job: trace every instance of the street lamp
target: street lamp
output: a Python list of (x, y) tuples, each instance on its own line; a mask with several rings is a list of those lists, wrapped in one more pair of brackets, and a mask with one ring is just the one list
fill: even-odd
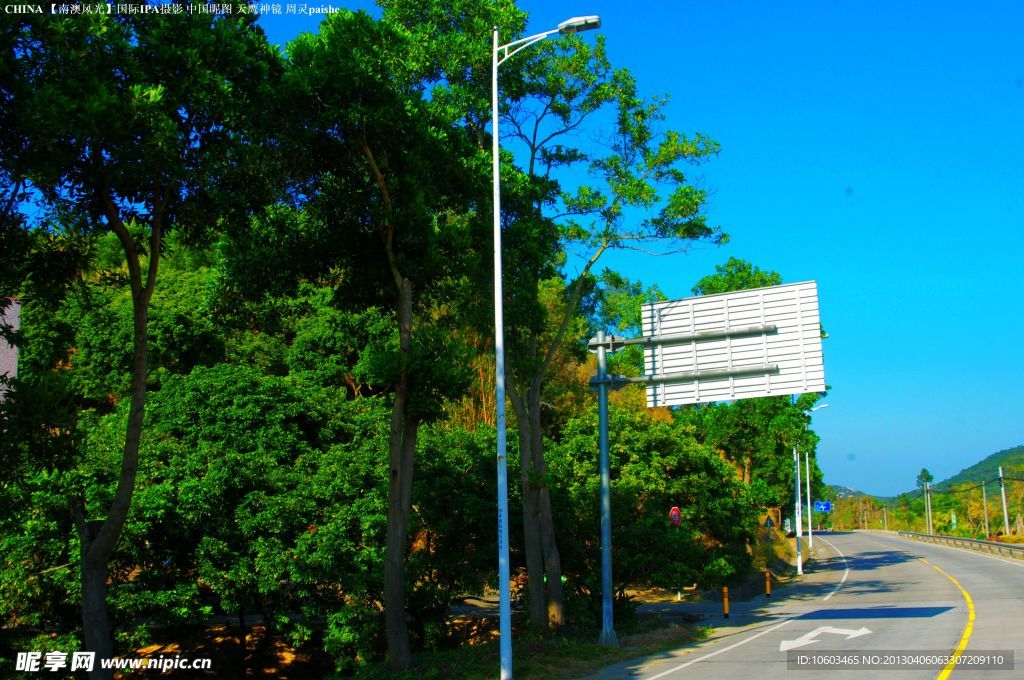
[[(809, 550), (813, 550), (813, 532), (812, 528), (813, 522), (813, 508), (810, 487), (809, 452), (805, 450), (805, 462), (806, 484), (808, 515), (808, 540)], [(829, 404), (822, 404), (804, 412), (809, 417), (812, 412), (820, 409), (827, 408)]]
[[(802, 531), (802, 509), (800, 485), (801, 477), (798, 452), (796, 443), (794, 443), (793, 450), (793, 454), (795, 473), (795, 526), (797, 571), (798, 576), (803, 574), (801, 545)], [(828, 404), (823, 404), (808, 410), (804, 410), (803, 414), (808, 417), (813, 411), (828, 407)], [(795, 405), (795, 396), (792, 401)]]
[(493, 239), (496, 381), (497, 475), (498, 497), (499, 622), (500, 640), (501, 680), (512, 679), (511, 611), (509, 579), (508, 508), (506, 446), (505, 374), (501, 233), (499, 130), (498, 66), (520, 51), (554, 34), (571, 34), (600, 27), (600, 18), (595, 15), (571, 18), (560, 23), (555, 29), (516, 40), (500, 46), (498, 25), (493, 27), (492, 74), (492, 155), (493, 177)]

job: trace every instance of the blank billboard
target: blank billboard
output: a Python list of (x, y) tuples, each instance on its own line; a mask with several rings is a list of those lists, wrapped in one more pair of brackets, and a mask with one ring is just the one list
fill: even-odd
[[(668, 381), (647, 383), (647, 406), (668, 406), (825, 391), (818, 299), (816, 282), (800, 283), (646, 304), (642, 309), (643, 334), (652, 341), (645, 349), (645, 374), (650, 378), (660, 376), (679, 376)], [(656, 340), (665, 337), (691, 336), (710, 333), (712, 337), (659, 345)], [(769, 332), (751, 332), (752, 328), (773, 327)], [(721, 373), (739, 373), (724, 377)], [(722, 338), (721, 333), (735, 333)]]

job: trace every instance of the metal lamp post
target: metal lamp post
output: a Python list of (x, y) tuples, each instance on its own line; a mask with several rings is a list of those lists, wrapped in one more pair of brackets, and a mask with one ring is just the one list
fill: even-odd
[[(811, 483), (809, 465), (809, 452), (805, 452), (806, 491), (807, 495), (808, 521), (808, 542), (809, 550), (813, 550), (813, 533), (812, 529), (813, 519), (813, 508), (810, 485)], [(822, 404), (804, 412), (807, 416), (814, 411), (828, 407), (828, 404)]]
[(498, 26), (493, 27), (492, 76), (492, 157), (493, 179), (493, 230), (496, 396), (498, 522), (499, 613), (501, 680), (512, 679), (511, 621), (511, 601), (509, 581), (508, 510), (506, 443), (505, 374), (501, 238), (498, 71), (499, 65), (521, 50), (554, 34), (568, 34), (600, 28), (599, 16), (582, 16), (569, 19), (560, 23), (555, 29), (500, 45)]
[[(797, 574), (802, 576), (803, 572), (801, 544), (802, 526), (802, 504), (800, 496), (800, 481), (801, 476), (797, 446), (794, 444), (793, 449), (793, 453), (795, 472), (795, 523)], [(808, 416), (814, 411), (828, 407), (828, 404), (822, 404), (811, 409), (803, 411), (804, 416)], [(809, 484), (808, 487), (808, 501), (810, 504), (809, 493)]]

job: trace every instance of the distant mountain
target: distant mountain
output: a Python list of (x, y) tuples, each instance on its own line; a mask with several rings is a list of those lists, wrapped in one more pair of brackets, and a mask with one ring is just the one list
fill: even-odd
[(935, 487), (944, 489), (952, 486), (973, 483), (979, 483), (985, 480), (992, 480), (998, 477), (1000, 465), (1004, 468), (1004, 473), (1008, 475), (1015, 475), (1011, 470), (1017, 470), (1016, 476), (1020, 476), (1020, 472), (1024, 470), (1024, 444), (995, 453), (977, 463), (960, 471), (955, 475), (935, 485)]
[(831, 489), (837, 499), (854, 498), (868, 496), (870, 495), (845, 486), (835, 485), (829, 485), (829, 489)]

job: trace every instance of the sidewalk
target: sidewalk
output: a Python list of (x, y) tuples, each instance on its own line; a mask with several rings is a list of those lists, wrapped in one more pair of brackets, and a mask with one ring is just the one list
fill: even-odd
[(824, 597), (836, 588), (841, 577), (845, 561), (822, 541), (815, 544), (814, 556), (808, 563), (803, 576), (795, 576), (773, 586), (771, 599), (762, 594), (747, 601), (730, 601), (730, 618), (724, 619), (721, 601), (707, 600), (700, 602), (670, 602), (641, 605), (638, 609), (643, 612), (682, 617), (701, 616), (700, 625), (713, 626), (713, 631), (709, 637), (688, 647), (672, 650), (646, 657), (637, 658), (607, 667), (595, 674), (588, 676), (583, 680), (623, 680), (634, 677), (638, 674), (652, 672), (657, 667), (667, 667), (667, 662), (684, 663), (690, 655), (714, 652), (723, 640), (767, 628), (785, 618), (792, 607)]

